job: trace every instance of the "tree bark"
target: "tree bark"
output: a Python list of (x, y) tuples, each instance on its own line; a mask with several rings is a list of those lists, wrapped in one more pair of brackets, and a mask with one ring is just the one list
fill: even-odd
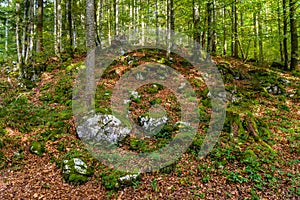
[(114, 0), (114, 7), (115, 23), (115, 36), (119, 35), (119, 5), (118, 0)]
[(259, 62), (261, 65), (264, 61), (263, 52), (263, 42), (262, 27), (262, 22), (261, 15), (261, 11), (259, 11), (258, 14), (258, 23), (259, 39)]
[(69, 43), (68, 50), (71, 57), (73, 57), (73, 38), (72, 40), (73, 36), (73, 28), (72, 21), (73, 23), (72, 16), (72, 0), (68, 0), (67, 4), (68, 26), (68, 37)]
[(257, 15), (256, 17), (257, 13), (255, 11), (253, 14), (253, 23), (254, 29), (253, 27), (254, 37), (255, 37), (254, 40), (254, 59), (257, 60), (258, 60), (257, 48), (258, 46), (258, 30)]
[(207, 2), (207, 52), (210, 53), (211, 53), (212, 47), (212, 33), (211, 29), (212, 25), (212, 8), (213, 4), (212, 1), (208, 1), (210, 2)]
[(298, 68), (298, 42), (297, 27), (296, 10), (297, 7), (296, 0), (291, 0), (289, 1), (290, 15), (290, 22), (291, 40), (291, 59), (290, 70), (294, 70), (294, 69)]
[(86, 40), (87, 56), (88, 54), (86, 61), (86, 75), (85, 96), (85, 104), (88, 112), (89, 111), (93, 111), (90, 109), (93, 109), (93, 104), (92, 100), (95, 92), (95, 74), (94, 76), (95, 68), (95, 53), (94, 49), (96, 45), (95, 40), (95, 5), (94, 0), (86, 0)]
[[(18, 62), (21, 66), (23, 63), (21, 50), (20, 37), (20, 1), (18, 0), (16, 2), (16, 42), (18, 58)], [(22, 70), (21, 73), (20, 75), (22, 75)]]
[(239, 57), (238, 44), (238, 19), (237, 4), (237, 0), (235, 0), (234, 7), (234, 57), (238, 58)]
[(288, 71), (288, 58), (289, 60), (288, 56), (287, 41), (287, 13), (286, 0), (283, 0), (283, 29), (283, 33), (284, 37), (283, 40), (283, 46), (284, 62), (284, 70)]
[(156, 31), (156, 45), (158, 45), (159, 41), (159, 31), (158, 16), (158, 0), (156, 0), (155, 5), (155, 17)]
[[(278, 29), (278, 35), (280, 39), (281, 36), (281, 31), (282, 33), (281, 28), (281, 23), (280, 8), (280, 0), (278, 0), (277, 12), (278, 16), (277, 14)], [(283, 46), (281, 38), (279, 41), (279, 45), (280, 53), (281, 62), (284, 62), (283, 50)]]
[(214, 55), (216, 55), (216, 48), (217, 50), (216, 43), (217, 36), (216, 27), (216, 10), (215, 6), (216, 6), (215, 0), (213, 0), (212, 3), (212, 28), (213, 26), (212, 35), (212, 46), (211, 53)]
[(226, 18), (226, 7), (224, 7), (223, 10), (223, 56), (226, 56), (227, 54), (227, 41), (226, 37), (227, 33), (226, 29), (226, 27), (227, 29), (225, 20)]
[(235, 53), (234, 44), (235, 44), (234, 40), (235, 38), (234, 36), (235, 30), (234, 26), (235, 22), (235, 14), (234, 16), (235, 8), (235, 2), (233, 2), (231, 8), (231, 20), (232, 24), (231, 31), (231, 56), (234, 57)]
[(43, 49), (43, 0), (38, 0), (38, 15), (37, 32), (37, 47), (36, 49), (37, 53), (41, 52)]
[(24, 63), (27, 63), (27, 59), (25, 59), (27, 53), (28, 47), (27, 49), (28, 44), (28, 40), (29, 32), (28, 34), (29, 24), (29, 18), (28, 16), (30, 4), (29, 0), (25, 0), (24, 3), (24, 9), (23, 26), (23, 30), (22, 43), (22, 59)]
[(95, 47), (95, 28), (94, 24), (95, 20), (94, 11), (94, 0), (86, 0), (86, 47), (88, 51), (88, 52)]
[(61, 0), (57, 0), (57, 40), (58, 54), (59, 58), (60, 56), (60, 55), (62, 51), (62, 11), (61, 4), (62, 4)]

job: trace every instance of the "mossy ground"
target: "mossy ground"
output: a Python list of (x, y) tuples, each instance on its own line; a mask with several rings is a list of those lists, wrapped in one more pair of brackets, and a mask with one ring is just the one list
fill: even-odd
[[(11, 77), (12, 83), (6, 82), (9, 75), (1, 72), (0, 83), (0, 170), (1, 175), (0, 186), (2, 199), (10, 199), (14, 193), (21, 195), (17, 197), (29, 198), (35, 193), (42, 197), (56, 190), (61, 198), (67, 198), (88, 196), (92, 198), (130, 198), (133, 194), (138, 198), (153, 198), (161, 194), (167, 198), (185, 197), (190, 199), (197, 198), (213, 199), (218, 198), (237, 198), (254, 199), (261, 198), (276, 199), (280, 198), (289, 199), (296, 198), (300, 195), (299, 184), (299, 139), (300, 127), (299, 77), (295, 76), (296, 72), (291, 73), (267, 68), (261, 68), (244, 63), (236, 59), (215, 57), (215, 62), (221, 64), (226, 90), (231, 91), (236, 88), (241, 101), (228, 104), (226, 120), (222, 134), (212, 152), (200, 161), (197, 156), (202, 145), (209, 123), (211, 111), (209, 98), (207, 98), (208, 91), (201, 77), (187, 61), (174, 56), (172, 62), (167, 60), (164, 52), (140, 51), (128, 56), (134, 57), (134, 62), (128, 63), (126, 59), (120, 59), (105, 72), (105, 76), (98, 85), (96, 99), (96, 111), (105, 114), (110, 113), (110, 99), (114, 85), (121, 75), (131, 68), (150, 60), (165, 63), (182, 73), (193, 87), (199, 100), (200, 128), (190, 148), (176, 163), (159, 171), (144, 174), (136, 181), (124, 187), (114, 187), (123, 173), (105, 166), (91, 156), (76, 135), (71, 106), (72, 94), (72, 85), (78, 68), (82, 67), (82, 62), (68, 60), (64, 63), (48, 63), (47, 70), (33, 88), (19, 88), (17, 77)], [(167, 144), (177, 132), (173, 124), (180, 120), (180, 107), (174, 94), (166, 88), (147, 85), (138, 90), (141, 98), (130, 102), (129, 107), (133, 121), (146, 112), (155, 104), (163, 106), (166, 110), (166, 114), (170, 120), (156, 136), (149, 139), (130, 136), (118, 144), (120, 148), (136, 152), (153, 151)], [(67, 157), (75, 157), (84, 158), (88, 165), (93, 166), (94, 174), (85, 184), (78, 186), (69, 185), (64, 182), (61, 175), (61, 163)], [(41, 157), (30, 153), (30, 144), (35, 141), (41, 142), (45, 149)], [(285, 91), (277, 95), (267, 93), (263, 88), (270, 84), (278, 84)], [(27, 185), (31, 192), (20, 194), (16, 192)], [(289, 84), (283, 85), (282, 79), (289, 80)], [(241, 79), (234, 79), (239, 75)]]

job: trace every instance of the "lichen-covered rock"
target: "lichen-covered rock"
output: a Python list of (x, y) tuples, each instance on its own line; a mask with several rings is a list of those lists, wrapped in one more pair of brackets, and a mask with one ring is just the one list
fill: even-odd
[(126, 174), (128, 175), (119, 178), (119, 184), (122, 186), (132, 185), (134, 181), (136, 181), (140, 178), (140, 174)]
[(127, 127), (124, 123), (121, 122), (121, 120), (114, 116), (105, 114), (106, 115), (99, 114), (95, 114), (94, 116), (87, 119), (82, 125), (78, 126), (77, 133), (78, 135), (81, 139), (96, 142), (106, 141), (112, 143), (118, 142), (119, 141), (125, 137), (130, 133), (131, 129)]
[(152, 117), (148, 115), (141, 115), (143, 116), (139, 116), (138, 119), (139, 123), (144, 130), (149, 133), (156, 132), (158, 132), (168, 120), (169, 119), (165, 116), (159, 117)]
[(268, 92), (268, 93), (272, 94), (277, 95), (284, 93), (284, 92), (281, 86), (277, 85), (270, 85), (265, 88)]
[(73, 184), (82, 184), (88, 181), (88, 177), (92, 175), (92, 171), (91, 169), (85, 162), (78, 158), (73, 158), (69, 160), (63, 160), (62, 165), (62, 173), (63, 179)]

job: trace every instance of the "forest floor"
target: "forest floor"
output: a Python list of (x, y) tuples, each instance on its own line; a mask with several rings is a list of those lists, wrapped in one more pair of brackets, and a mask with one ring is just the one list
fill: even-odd
[[(77, 135), (72, 110), (72, 88), (78, 69), (83, 66), (84, 57), (76, 55), (74, 60), (68, 59), (59, 62), (55, 59), (45, 64), (45, 70), (37, 82), (21, 81), (16, 78), (17, 74), (2, 67), (0, 75), (0, 199), (300, 199), (300, 178), (299, 174), (300, 164), (300, 72), (286, 72), (266, 66), (257, 66), (252, 63), (245, 63), (238, 59), (230, 58), (214, 57), (213, 60), (222, 74), (228, 99), (227, 112), (224, 128), (215, 147), (205, 158), (197, 159), (210, 119), (211, 105), (208, 90), (200, 74), (191, 65), (181, 58), (174, 56), (172, 62), (164, 58), (164, 52), (139, 51), (120, 58), (104, 72), (103, 77), (98, 83), (96, 97), (96, 111), (105, 114), (110, 114), (110, 100), (115, 84), (126, 71), (138, 65), (153, 61), (168, 65), (180, 72), (193, 87), (199, 100), (200, 126), (197, 135), (188, 150), (173, 165), (158, 171), (142, 174), (135, 180), (126, 185), (117, 185), (119, 178), (126, 173), (111, 169), (97, 161), (86, 149)], [(169, 127), (180, 119), (180, 109), (171, 91), (158, 85), (149, 84), (136, 90), (140, 96), (129, 104), (132, 120), (135, 121), (153, 105), (159, 104), (166, 107)], [(146, 152), (158, 149), (168, 143), (176, 133), (175, 129), (169, 128), (159, 137), (138, 139), (130, 136), (118, 144), (122, 149), (138, 152)], [(63, 160), (77, 157), (84, 160), (93, 172), (87, 179), (74, 184), (71, 179), (65, 180), (62, 175)], [(39, 153), (33, 150), (34, 143), (38, 144)]]

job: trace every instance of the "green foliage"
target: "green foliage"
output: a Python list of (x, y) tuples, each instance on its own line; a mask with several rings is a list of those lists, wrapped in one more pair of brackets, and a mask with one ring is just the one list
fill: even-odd
[(159, 92), (159, 91), (163, 89), (163, 86), (160, 84), (154, 83), (156, 84), (152, 84), (149, 86), (145, 87), (145, 92), (149, 93), (150, 94), (155, 94)]
[(159, 190), (156, 179), (153, 179), (150, 184), (153, 191), (155, 192), (159, 192)]
[(6, 105), (0, 111), (0, 119), (2, 119), (3, 123), (4, 126), (8, 126), (13, 128), (17, 128), (20, 132), (30, 132), (33, 128), (35, 126), (42, 122), (37, 116), (37, 114), (39, 110), (35, 107), (28, 101), (27, 97), (20, 95), (19, 97), (10, 99), (7, 99)]
[(174, 127), (170, 125), (164, 125), (160, 131), (154, 136), (157, 138), (161, 138), (170, 139), (172, 136), (173, 130), (174, 132)]
[(162, 103), (162, 100), (160, 98), (156, 98), (150, 101), (150, 103), (151, 105), (160, 104)]
[(118, 184), (118, 180), (120, 177), (120, 175), (118, 174), (113, 173), (109, 174), (106, 174), (102, 176), (102, 183), (105, 188), (109, 190), (114, 190), (118, 188), (119, 187)]
[(30, 151), (35, 154), (41, 156), (45, 153), (46, 149), (45, 151), (45, 146), (43, 142), (33, 141), (30, 146)]
[(56, 103), (60, 103), (68, 106), (71, 105), (72, 95), (72, 80), (70, 77), (62, 75), (62, 76), (57, 83), (54, 88), (55, 95), (53, 97), (53, 101)]
[(130, 141), (130, 149), (132, 150), (139, 151), (137, 150), (141, 151), (145, 151), (146, 149), (146, 142), (143, 140), (138, 139), (136, 138), (132, 138)]
[(248, 179), (244, 177), (240, 173), (236, 172), (230, 172), (228, 176), (227, 175), (227, 179), (231, 182), (235, 182), (240, 183), (248, 182)]

